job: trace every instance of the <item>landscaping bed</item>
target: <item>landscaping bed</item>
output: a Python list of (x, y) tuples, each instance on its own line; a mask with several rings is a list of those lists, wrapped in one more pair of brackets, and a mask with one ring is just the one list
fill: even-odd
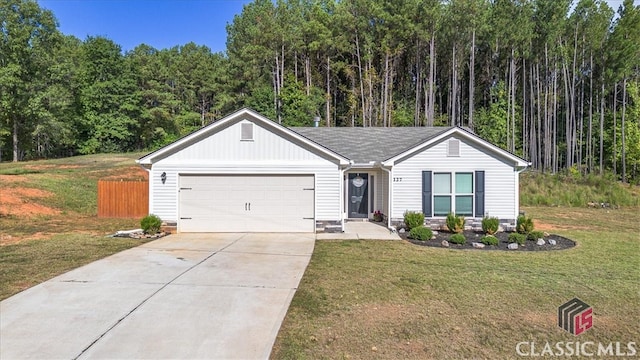
[[(551, 234), (545, 234), (544, 239), (545, 245), (537, 245), (537, 241), (527, 241), (515, 250), (508, 249), (509, 242), (508, 241), (509, 232), (499, 232), (493, 235), (499, 240), (498, 245), (487, 245), (483, 247), (474, 247), (473, 243), (480, 243), (484, 233), (467, 230), (462, 233), (466, 239), (466, 243), (461, 245), (453, 243), (449, 241), (452, 233), (445, 231), (434, 231), (434, 235), (431, 240), (421, 241), (408, 238), (408, 232), (399, 233), (400, 237), (414, 244), (422, 246), (436, 247), (456, 249), (483, 250), (525, 251), (538, 251), (561, 250), (571, 248), (576, 245), (575, 241), (559, 235)], [(555, 240), (555, 245), (550, 244), (549, 240)], [(449, 246), (443, 246), (443, 241), (447, 242)]]

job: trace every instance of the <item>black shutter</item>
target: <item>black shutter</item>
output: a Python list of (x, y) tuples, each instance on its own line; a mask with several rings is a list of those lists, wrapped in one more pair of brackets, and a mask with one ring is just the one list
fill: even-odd
[(432, 217), (432, 171), (422, 171), (422, 211), (425, 217)]
[(485, 211), (485, 171), (476, 171), (475, 174), (475, 217), (484, 217)]

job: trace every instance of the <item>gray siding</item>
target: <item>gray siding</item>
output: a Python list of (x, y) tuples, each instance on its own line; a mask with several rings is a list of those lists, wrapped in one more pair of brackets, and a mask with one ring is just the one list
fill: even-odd
[(516, 219), (518, 211), (518, 200), (517, 196), (518, 176), (513, 166), (487, 153), (481, 148), (458, 138), (460, 142), (460, 157), (447, 157), (447, 138), (415, 155), (396, 164), (393, 169), (393, 177), (401, 180), (392, 183), (393, 189), (393, 200), (392, 219), (400, 220), (406, 210), (422, 212), (421, 190), (423, 170), (430, 170), (434, 172), (470, 172), (478, 170), (485, 170), (485, 212), (492, 216), (504, 219)]

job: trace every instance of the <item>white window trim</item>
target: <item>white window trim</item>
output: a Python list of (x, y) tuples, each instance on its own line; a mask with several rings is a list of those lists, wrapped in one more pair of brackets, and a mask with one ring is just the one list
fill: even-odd
[[(461, 216), (474, 217), (475, 195), (475, 172), (471, 170), (469, 171), (453, 171), (449, 172), (443, 171), (433, 172), (432, 175), (433, 178), (432, 183), (431, 199), (432, 213), (434, 218), (443, 218), (448, 215), (436, 215), (435, 206), (435, 196), (449, 196), (451, 213), (456, 214), (456, 196), (471, 196), (472, 202), (470, 215), (463, 215)], [(471, 193), (457, 193), (455, 187), (456, 174), (470, 174), (472, 177), (471, 187), (472, 191)], [(450, 174), (450, 193), (435, 193), (436, 182), (435, 179), (437, 174)]]

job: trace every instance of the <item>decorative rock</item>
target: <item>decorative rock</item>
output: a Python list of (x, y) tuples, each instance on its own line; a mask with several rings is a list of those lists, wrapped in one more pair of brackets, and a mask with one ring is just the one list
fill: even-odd
[(536, 243), (539, 246), (545, 245), (545, 240), (541, 238), (539, 238)]
[(449, 242), (447, 240), (443, 240), (441, 243), (442, 246), (445, 247), (449, 247)]
[(475, 248), (484, 248), (485, 246), (486, 245), (481, 243), (475, 242), (473, 242), (472, 245)]
[(397, 231), (400, 233), (405, 233), (406, 232), (405, 228), (401, 228), (401, 229)]
[(556, 240), (552, 239), (549, 239), (548, 242), (550, 245), (555, 245), (557, 244)]
[(514, 250), (518, 249), (518, 244), (516, 243), (512, 243), (508, 244), (508, 249), (510, 250)]
[(546, 237), (549, 237), (551, 235), (547, 232), (545, 232), (542, 234)]

